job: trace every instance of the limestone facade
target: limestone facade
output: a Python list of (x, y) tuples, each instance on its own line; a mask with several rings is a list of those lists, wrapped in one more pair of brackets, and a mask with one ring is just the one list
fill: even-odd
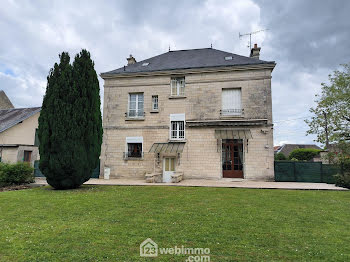
[[(268, 65), (259, 66), (244, 66), (221, 69), (214, 68), (191, 70), (177, 70), (149, 73), (126, 75), (119, 75), (104, 77), (104, 91), (103, 122), (104, 134), (101, 155), (101, 168), (100, 177), (103, 178), (107, 168), (109, 172), (109, 178), (145, 178), (146, 173), (164, 173), (164, 157), (170, 156), (175, 157), (175, 170), (183, 173), (183, 178), (219, 179), (223, 178), (222, 147), (222, 140), (216, 138), (215, 132), (222, 129), (249, 130), (252, 137), (248, 139), (242, 139), (243, 147), (243, 179), (272, 180), (274, 175), (274, 165), (271, 84), (271, 73), (274, 66)], [(166, 143), (170, 141), (171, 114), (185, 114), (185, 135), (183, 151), (179, 153), (168, 153), (160, 152), (159, 155), (149, 151), (154, 143)], [(239, 89), (241, 93), (241, 102), (243, 113), (235, 116), (225, 116), (221, 115), (222, 105), (222, 92), (227, 89)], [(134, 119), (127, 117), (130, 93), (143, 93), (144, 116), (138, 119)], [(142, 138), (142, 145), (143, 157), (135, 159), (125, 157), (128, 137)], [(171, 96), (171, 78), (180, 76), (185, 78), (185, 92), (183, 96)], [(158, 95), (158, 111), (153, 111), (152, 106), (152, 99), (154, 95)]]

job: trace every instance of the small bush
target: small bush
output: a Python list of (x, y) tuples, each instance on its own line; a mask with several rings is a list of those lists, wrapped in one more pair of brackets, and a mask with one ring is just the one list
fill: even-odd
[(311, 160), (320, 153), (321, 150), (309, 148), (299, 148), (301, 149), (296, 149), (291, 152), (289, 156), (289, 159), (295, 159), (299, 161), (309, 161)]
[(350, 190), (350, 172), (345, 172), (342, 174), (338, 174), (334, 176), (335, 178), (335, 185), (341, 187), (349, 188)]
[(27, 163), (19, 163), (21, 162), (14, 164), (4, 163), (0, 163), (0, 186), (16, 185), (34, 182), (34, 172), (33, 174), (34, 169)]
[(274, 160), (279, 161), (283, 160), (287, 160), (286, 156), (282, 153), (280, 152), (276, 154), (275, 153)]
[(335, 185), (338, 186), (348, 188), (350, 189), (350, 160), (348, 159), (344, 160), (343, 158), (343, 161), (340, 163), (339, 164), (341, 172), (340, 174), (335, 175)]

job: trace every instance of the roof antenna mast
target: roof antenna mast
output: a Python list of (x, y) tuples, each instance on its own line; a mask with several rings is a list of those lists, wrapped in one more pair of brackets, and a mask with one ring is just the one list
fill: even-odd
[(240, 41), (243, 36), (248, 36), (249, 34), (249, 45), (246, 47), (249, 47), (250, 50), (252, 46), (251, 42), (251, 38), (252, 34), (257, 34), (257, 33), (269, 30), (270, 29), (264, 29), (256, 31), (243, 34), (242, 33), (241, 35), (239, 31), (239, 39), (240, 39)]

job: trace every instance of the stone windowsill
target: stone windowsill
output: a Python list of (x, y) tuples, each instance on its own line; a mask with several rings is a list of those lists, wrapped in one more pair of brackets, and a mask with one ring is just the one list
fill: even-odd
[(150, 113), (159, 113), (159, 110), (151, 110)]
[(177, 140), (169, 139), (168, 142), (173, 143), (186, 143), (187, 141), (187, 139)]
[(142, 157), (137, 158), (139, 157), (127, 157), (129, 158), (124, 158), (124, 161), (141, 161), (145, 159)]
[(145, 119), (145, 117), (127, 117), (126, 116), (125, 121), (144, 121)]
[(244, 119), (244, 116), (242, 115), (220, 115), (220, 119)]

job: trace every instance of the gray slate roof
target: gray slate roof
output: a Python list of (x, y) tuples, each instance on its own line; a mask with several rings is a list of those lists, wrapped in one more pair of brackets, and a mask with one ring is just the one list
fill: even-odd
[(276, 152), (278, 153), (282, 153), (287, 157), (289, 157), (289, 154), (295, 149), (308, 148), (321, 150), (322, 149), (318, 146), (314, 144), (284, 144), (284, 145), (280, 147), (280, 149)]
[(41, 107), (34, 107), (32, 108), (24, 108), (6, 109), (0, 110), (0, 133), (14, 126), (28, 118), (41, 111)]
[[(269, 64), (275, 64), (275, 61), (265, 61), (254, 58), (247, 57), (223, 51), (211, 48), (205, 48), (201, 49), (195, 49), (174, 51), (170, 51), (162, 54), (136, 63), (131, 65), (125, 66), (125, 72), (123, 67), (107, 72), (101, 74), (102, 78), (105, 75), (130, 74), (134, 73), (173, 70), (184, 69), (201, 68), (216, 67), (239, 66), (246, 65)], [(229, 57), (231, 56), (233, 60), (225, 60), (225, 57)], [(143, 66), (144, 63), (150, 63), (146, 66)]]

